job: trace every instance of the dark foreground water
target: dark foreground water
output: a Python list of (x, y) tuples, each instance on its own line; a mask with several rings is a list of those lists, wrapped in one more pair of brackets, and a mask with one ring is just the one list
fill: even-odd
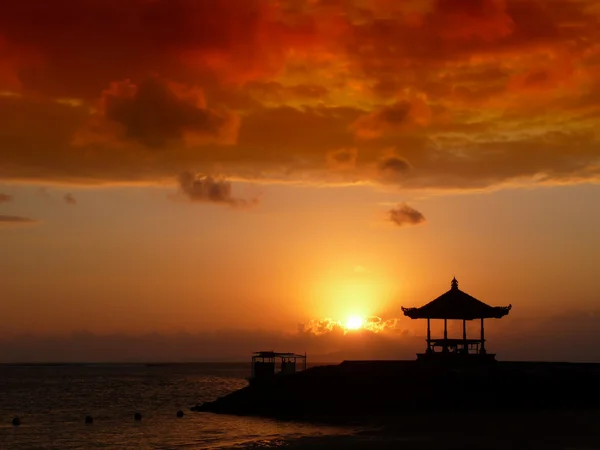
[[(0, 449), (92, 449), (96, 448), (141, 449), (267, 448), (296, 445), (306, 439), (323, 439), (329, 436), (352, 433), (350, 429), (281, 422), (266, 419), (237, 417), (190, 412), (189, 407), (197, 403), (211, 400), (247, 385), (245, 378), (249, 375), (249, 364), (224, 364), (141, 365), (0, 366)], [(83, 423), (87, 414), (93, 416), (94, 422), (90, 426)], [(21, 426), (13, 427), (11, 421), (17, 415), (21, 420)], [(140, 412), (144, 418), (139, 422), (133, 421), (135, 412)], [(176, 418), (177, 410), (184, 410), (184, 418)]]

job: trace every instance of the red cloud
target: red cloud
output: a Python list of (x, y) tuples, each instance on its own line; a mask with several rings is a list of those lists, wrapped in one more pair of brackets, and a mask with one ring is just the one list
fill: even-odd
[[(93, 0), (7, 1), (0, 16), (0, 178), (57, 180), (74, 182), (155, 180), (174, 176), (190, 167), (209, 174), (216, 167), (228, 176), (279, 179), (391, 182), (410, 187), (479, 187), (523, 180), (572, 181), (598, 179), (597, 128), (600, 117), (600, 14), (592, 1), (568, 0), (549, 4), (535, 0), (312, 1), (278, 2), (267, 0), (222, 1), (164, 0), (97, 1)], [(410, 165), (410, 174), (402, 172), (402, 164), (381, 163), (382, 149), (395, 148)]]
[(432, 113), (424, 97), (415, 97), (409, 100), (398, 101), (392, 104), (384, 106), (357, 120), (352, 127), (358, 137), (366, 139), (376, 138), (388, 132), (401, 131), (413, 126), (427, 126), (431, 120)]
[(515, 27), (515, 22), (507, 12), (507, 0), (473, 0), (469, 1), (455, 0), (442, 0), (437, 2), (438, 7), (435, 16), (435, 21), (439, 21), (442, 36), (452, 39), (481, 39), (485, 41), (491, 41), (503, 38), (513, 34)]
[(34, 55), (37, 62), (36, 66), (25, 65), (25, 61), (17, 60), (19, 80), (25, 88), (47, 92), (59, 97), (70, 96), (91, 98), (111, 81), (130, 78), (139, 79), (156, 72), (170, 79), (186, 82), (213, 74), (237, 81), (253, 79), (280, 71), (290, 48), (318, 47), (314, 16), (306, 15), (302, 18), (283, 7), (266, 0), (246, 0), (242, 2), (221, 1), (169, 0), (132, 0), (124, 2), (84, 0), (58, 0), (51, 2), (40, 2), (36, 0), (24, 0), (4, 5), (0, 21), (0, 35), (12, 50), (26, 50)]

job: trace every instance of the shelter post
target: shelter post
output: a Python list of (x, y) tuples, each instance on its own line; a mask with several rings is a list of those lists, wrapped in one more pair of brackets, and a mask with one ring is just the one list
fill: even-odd
[(448, 339), (447, 334), (447, 320), (445, 317), (444, 322), (444, 339), (443, 352), (447, 352), (448, 351), (447, 340)]
[(431, 335), (430, 322), (430, 318), (427, 318), (427, 353), (431, 352)]
[(466, 353), (468, 353), (468, 346), (466, 328), (466, 319), (463, 319), (463, 351)]
[(484, 319), (482, 316), (481, 321), (481, 337), (480, 335), (481, 343), (481, 347), (480, 352), (481, 354), (485, 354), (486, 353), (485, 346), (484, 326)]

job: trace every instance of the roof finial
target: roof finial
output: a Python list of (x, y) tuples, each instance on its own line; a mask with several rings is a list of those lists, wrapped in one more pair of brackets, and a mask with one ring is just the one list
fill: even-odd
[(453, 289), (458, 289), (458, 282), (454, 276), (453, 279), (451, 283), (452, 290)]

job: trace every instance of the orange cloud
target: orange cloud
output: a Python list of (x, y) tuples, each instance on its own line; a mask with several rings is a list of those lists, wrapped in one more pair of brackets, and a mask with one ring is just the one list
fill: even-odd
[[(313, 319), (306, 323), (299, 325), (299, 332), (317, 336), (332, 334), (337, 335), (345, 335), (349, 331), (342, 321), (338, 321), (330, 318)], [(369, 316), (364, 318), (359, 330), (371, 333), (381, 333), (386, 332), (399, 331), (399, 319), (393, 318), (385, 320), (378, 316)], [(354, 332), (357, 330), (350, 330)]]
[[(508, 183), (597, 181), (599, 175), (597, 126), (600, 118), (600, 13), (592, 1), (566, 0), (549, 6), (536, 0), (440, 0), (416, 1), (274, 2), (267, 0), (197, 2), (190, 0), (108, 2), (61, 0), (50, 2), (27, 0), (7, 4), (0, 19), (0, 178), (74, 182), (131, 182), (173, 178), (191, 167), (208, 174), (217, 166), (229, 178), (385, 182), (413, 188), (480, 188)], [(391, 177), (383, 175), (401, 166), (382, 162), (382, 150), (391, 148), (410, 165), (410, 170)]]

